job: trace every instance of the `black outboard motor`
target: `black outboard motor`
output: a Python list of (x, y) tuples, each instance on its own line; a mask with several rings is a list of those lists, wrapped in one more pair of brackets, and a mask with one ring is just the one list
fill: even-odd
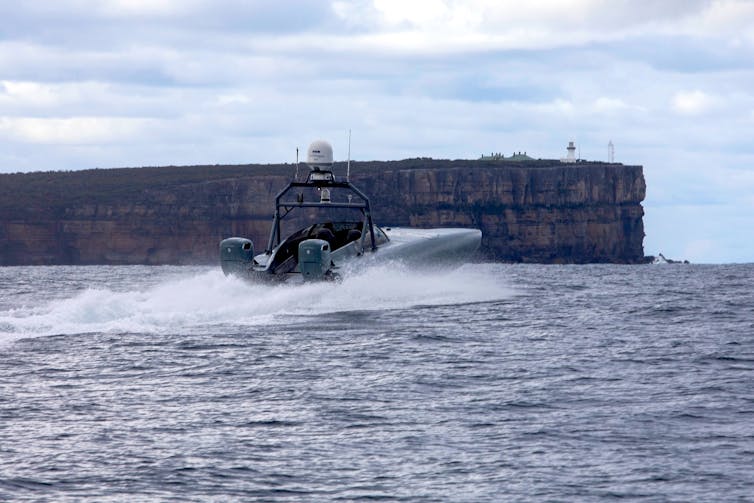
[(298, 252), (298, 265), (304, 281), (313, 281), (333, 279), (331, 268), (332, 265), (330, 245), (327, 240), (319, 239), (308, 239), (299, 243)]
[(246, 274), (253, 264), (254, 250), (253, 244), (250, 239), (233, 237), (221, 240), (220, 247), (221, 268), (226, 276), (231, 274), (242, 275)]

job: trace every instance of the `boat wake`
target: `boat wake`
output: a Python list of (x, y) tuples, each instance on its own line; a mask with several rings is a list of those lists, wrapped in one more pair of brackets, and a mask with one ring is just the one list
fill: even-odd
[(419, 272), (402, 269), (394, 264), (374, 267), (336, 283), (322, 282), (293, 285), (256, 285), (231, 277), (225, 277), (220, 271), (201, 272), (177, 279), (173, 276), (158, 284), (128, 291), (116, 291), (92, 286), (60, 300), (34, 303), (34, 307), (20, 307), (0, 312), (0, 343), (22, 338), (56, 335), (98, 333), (205, 333), (220, 325), (243, 326), (273, 325), (336, 312), (408, 309), (413, 307), (464, 304), (495, 301), (510, 297), (510, 290), (501, 282), (501, 275), (494, 273), (492, 264), (466, 265), (454, 271), (441, 273)]

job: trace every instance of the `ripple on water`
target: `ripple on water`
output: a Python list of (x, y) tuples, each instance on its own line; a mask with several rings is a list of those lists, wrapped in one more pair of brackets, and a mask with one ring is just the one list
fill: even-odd
[[(206, 501), (219, 500), (321, 501), (369, 499), (406, 500), (599, 500), (611, 498), (704, 501), (749, 499), (754, 480), (750, 465), (754, 444), (750, 426), (754, 410), (751, 377), (754, 366), (754, 298), (748, 290), (754, 276), (753, 266), (700, 267), (552, 266), (478, 264), (449, 275), (423, 275), (383, 270), (342, 285), (316, 285), (297, 289), (248, 286), (204, 268), (56, 268), (3, 270), (0, 294), (0, 499), (17, 501), (138, 500)], [(45, 295), (29, 287), (27, 272), (46, 285)]]

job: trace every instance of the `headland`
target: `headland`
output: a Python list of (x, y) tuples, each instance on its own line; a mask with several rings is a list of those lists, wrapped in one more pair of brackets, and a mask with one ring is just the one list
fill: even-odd
[[(275, 195), (297, 171), (294, 164), (259, 165), (175, 166), (0, 174), (0, 265), (111, 264), (215, 264), (218, 242), (225, 237), (243, 234), (262, 244), (268, 235)], [(489, 260), (536, 263), (644, 263), (642, 207), (646, 189), (642, 166), (580, 161), (566, 164), (557, 160), (515, 160), (509, 159), (443, 160), (416, 158), (397, 161), (351, 162), (351, 180), (372, 199), (374, 221), (380, 226), (475, 227), (483, 230), (482, 257)], [(345, 174), (345, 163), (335, 163), (336, 174)]]

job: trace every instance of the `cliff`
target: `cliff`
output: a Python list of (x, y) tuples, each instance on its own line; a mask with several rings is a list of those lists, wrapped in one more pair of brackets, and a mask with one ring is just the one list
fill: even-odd
[[(0, 265), (43, 264), (191, 264), (216, 262), (218, 240), (233, 235), (248, 236), (262, 249), (267, 239), (275, 194), (289, 181), (296, 167), (289, 165), (251, 165), (247, 166), (197, 166), (98, 170), (0, 175)], [(605, 262), (634, 263), (643, 262), (643, 210), (641, 204), (646, 192), (641, 166), (594, 163), (562, 164), (555, 161), (508, 162), (493, 161), (410, 159), (402, 161), (352, 163), (351, 180), (371, 197), (375, 222), (384, 226), (466, 226), (483, 230), (482, 252), (489, 259), (518, 262), (575, 263)], [(338, 165), (335, 173), (345, 173), (345, 166)]]

